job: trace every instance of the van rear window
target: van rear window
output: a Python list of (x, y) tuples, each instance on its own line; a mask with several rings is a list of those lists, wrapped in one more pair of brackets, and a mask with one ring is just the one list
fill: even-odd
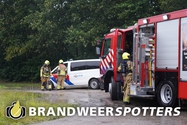
[(85, 70), (94, 69), (100, 68), (99, 67), (100, 62), (98, 61), (86, 61), (84, 62), (72, 62), (71, 65), (71, 71)]

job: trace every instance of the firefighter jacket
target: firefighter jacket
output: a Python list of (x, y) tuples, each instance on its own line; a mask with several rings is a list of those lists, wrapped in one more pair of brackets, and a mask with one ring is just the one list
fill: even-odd
[(119, 67), (118, 66), (118, 71), (122, 73), (123, 75), (124, 76), (129, 75), (127, 74), (132, 73), (132, 61), (125, 59), (126, 60), (122, 60)]
[(66, 66), (63, 64), (59, 64), (58, 69), (57, 75), (61, 75), (65, 76), (66, 74)]
[(49, 66), (45, 66), (45, 65), (41, 67), (40, 72), (40, 77), (50, 77), (51, 73), (51, 68)]

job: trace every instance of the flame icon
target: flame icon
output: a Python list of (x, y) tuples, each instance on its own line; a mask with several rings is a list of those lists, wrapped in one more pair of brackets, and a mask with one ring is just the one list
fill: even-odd
[(20, 104), (19, 99), (17, 102), (13, 102), (12, 105), (13, 106), (8, 106), (6, 109), (6, 113), (7, 117), (9, 117), (16, 120), (22, 117), (22, 118), (25, 117), (26, 112), (26, 108), (22, 106), (20, 106)]
[(10, 112), (13, 117), (17, 117), (21, 115), (21, 109), (19, 101), (17, 101), (14, 105), (12, 109), (11, 108), (11, 112)]

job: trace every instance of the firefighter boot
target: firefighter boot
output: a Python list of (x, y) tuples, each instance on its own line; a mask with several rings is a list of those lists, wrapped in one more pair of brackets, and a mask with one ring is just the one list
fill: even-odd
[(44, 87), (45, 86), (41, 85), (41, 90), (44, 91)]
[(64, 85), (64, 81), (63, 81), (60, 86), (61, 86), (62, 91), (64, 88), (65, 90)]
[(131, 104), (130, 99), (130, 97), (128, 96), (124, 98), (123, 101), (125, 105), (130, 105)]
[(52, 87), (51, 83), (49, 83), (48, 86), (48, 90), (51, 91)]
[(57, 90), (60, 90), (60, 85), (57, 85)]
[(49, 89), (47, 87), (47, 83), (45, 81), (43, 84), (45, 90)]

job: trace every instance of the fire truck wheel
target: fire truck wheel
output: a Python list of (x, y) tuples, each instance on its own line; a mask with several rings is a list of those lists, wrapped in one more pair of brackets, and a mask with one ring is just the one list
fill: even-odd
[(178, 106), (181, 107), (182, 107), (182, 100), (180, 99), (178, 99)]
[(117, 99), (119, 100), (123, 100), (123, 94), (122, 87), (122, 83), (121, 82), (117, 82)]
[(163, 81), (158, 85), (157, 92), (157, 99), (160, 106), (168, 107), (169, 106), (174, 107), (176, 105), (177, 91), (176, 87), (174, 85), (171, 81)]
[(92, 89), (98, 89), (99, 87), (99, 81), (97, 79), (94, 79), (90, 80), (89, 84)]
[(115, 78), (111, 77), (111, 82), (109, 84), (109, 91), (111, 100), (117, 100), (117, 85), (114, 81), (114, 79)]

